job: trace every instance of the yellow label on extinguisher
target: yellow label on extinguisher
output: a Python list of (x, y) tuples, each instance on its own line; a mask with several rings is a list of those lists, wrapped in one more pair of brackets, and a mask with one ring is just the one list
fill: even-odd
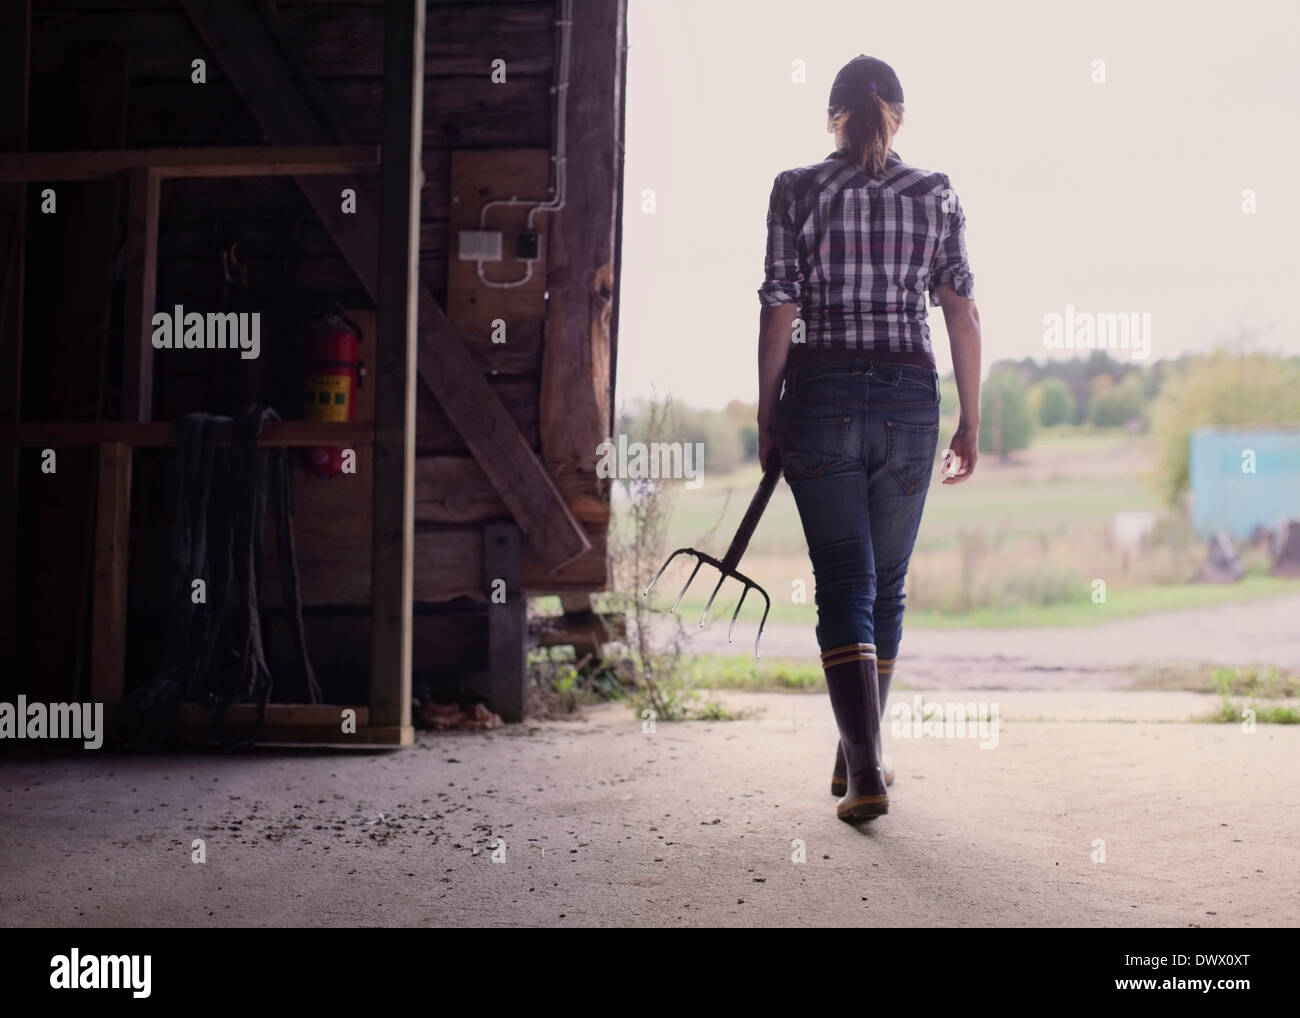
[(309, 374), (306, 380), (306, 392), (305, 415), (307, 420), (322, 422), (347, 422), (350, 418), (350, 412), (352, 400), (352, 379), (345, 375), (321, 374)]

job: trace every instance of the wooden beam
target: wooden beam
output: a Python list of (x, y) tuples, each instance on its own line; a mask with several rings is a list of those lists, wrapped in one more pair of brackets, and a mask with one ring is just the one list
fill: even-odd
[(540, 647), (571, 646), (579, 656), (586, 653), (599, 654), (602, 644), (626, 639), (626, 619), (621, 613), (603, 615), (590, 611), (579, 613), (569, 613), (559, 616), (540, 618), (530, 628), (530, 636)]
[[(356, 723), (360, 727), (372, 725), (372, 713), (369, 706), (361, 704), (352, 705), (275, 703), (267, 705), (265, 719), (268, 724), (281, 725), (299, 725), (315, 727), (331, 727), (341, 731), (344, 710), (354, 710)], [(253, 722), (257, 715), (257, 705), (250, 703), (238, 703), (227, 706), (225, 718), (233, 724), (245, 726)], [(183, 724), (194, 725), (203, 723), (207, 716), (203, 707), (197, 703), (186, 703), (181, 706), (179, 721)]]
[[(367, 748), (372, 747), (398, 748), (411, 745), (415, 739), (412, 725), (386, 726), (373, 723), (371, 708), (364, 705), (268, 704), (256, 744), (327, 745), (333, 747)], [(182, 742), (209, 743), (215, 741), (204, 709), (198, 704), (187, 703), (181, 706), (178, 735)], [(253, 704), (231, 704), (223, 715), (228, 725), (235, 731), (247, 730), (257, 719), (257, 707)], [(343, 731), (343, 713), (346, 709), (356, 712), (356, 732), (352, 733)]]
[[(369, 533), (363, 533), (349, 520), (294, 520), (301, 537), (297, 548), (303, 603), (308, 606), (363, 606), (371, 602)], [(427, 530), (417, 527), (415, 539), (414, 599), (417, 604), (446, 602), (463, 597), (486, 603), (490, 585), (484, 571), (484, 526), (440, 527)], [(522, 585), (528, 596), (602, 589), (608, 584), (605, 538), (597, 536), (596, 554), (582, 558), (558, 571), (550, 571), (528, 545), (522, 552)], [(280, 603), (278, 580), (273, 574), (267, 576), (263, 604)]]
[[(34, 13), (33, 69), (38, 77), (52, 78), (64, 69), (67, 47), (78, 42), (113, 41), (129, 44), (133, 74), (145, 79), (189, 80), (190, 58), (198, 43), (188, 23), (175, 17), (172, 0), (130, 0), (126, 2), (71, 0), (44, 1)], [(507, 59), (512, 80), (520, 75), (550, 76), (552, 60), (551, 47), (537, 44), (553, 34), (555, 14), (551, 4), (520, 0), (474, 5), (463, 2), (428, 4), (426, 36), (426, 76), (481, 75), (483, 52)], [(306, 64), (324, 78), (374, 79), (383, 74), (383, 12), (381, 0), (297, 3), (280, 1), (275, 7), (286, 44), (302, 55)]]
[[(21, 183), (0, 187), (0, 425), (20, 420), (26, 247), (26, 188)], [(9, 701), (17, 692), (19, 615), (18, 565), (19, 451), (11, 448), (0, 448), (0, 488), (7, 493), (0, 500), (0, 696)], [(29, 74), (30, 0), (0, 4), (0, 153), (22, 152), (27, 147)]]
[[(424, 386), (417, 393), (416, 425), (417, 429), (417, 456), (440, 453), (461, 455), (472, 458), (464, 439), (438, 402)], [(517, 378), (488, 376), (494, 393), (507, 409), (514, 423), (532, 449), (539, 448), (540, 423), (537, 418), (537, 376)]]
[(89, 699), (94, 702), (116, 703), (122, 699), (124, 690), (127, 618), (129, 525), (132, 449), (123, 443), (104, 443), (99, 448), (97, 501), (92, 614), (92, 656)]
[(128, 171), (129, 184), (124, 305), (121, 417), (128, 421), (150, 421), (152, 416), (153, 364), (152, 321), (156, 300), (160, 181), (155, 171), (147, 167), (139, 167)]
[(160, 179), (325, 175), (350, 175), (376, 171), (381, 154), (376, 146), (300, 146), (264, 146), (128, 149), (8, 154), (0, 157), (0, 182), (43, 182), (104, 179), (132, 170), (152, 168)]
[(621, 70), (624, 58), (625, 0), (574, 0), (567, 93), (567, 129), (566, 204), (551, 222), (547, 283), (549, 298), (540, 397), (542, 455), (554, 474), (580, 478), (593, 497), (609, 502), (609, 481), (596, 476), (597, 446), (611, 435), (610, 401), (615, 240), (622, 155), (619, 144)]
[(615, 421), (617, 416), (615, 409), (617, 382), (619, 322), (620, 316), (623, 249), (625, 173), (625, 160), (627, 53), (626, 4), (619, 19), (619, 64), (620, 68), (617, 105), (617, 163), (614, 253), (614, 277), (612, 298), (613, 306), (610, 322), (609, 389), (608, 391), (609, 421)]
[[(331, 727), (338, 731), (342, 729), (344, 710), (353, 710), (358, 728), (371, 726), (370, 707), (360, 704), (268, 703), (265, 710), (265, 721), (269, 724), (279, 726)], [(233, 725), (246, 727), (257, 719), (258, 705), (253, 703), (232, 703), (226, 707), (225, 719)], [(201, 726), (207, 721), (208, 715), (204, 705), (194, 702), (186, 702), (180, 705), (178, 720), (181, 725), (191, 727)], [(110, 721), (117, 708), (116, 704), (105, 704), (105, 714)]]
[(417, 310), (423, 94), (424, 0), (395, 0), (386, 7), (385, 24), (383, 151), (379, 237), (378, 331), (373, 345), (374, 425), (375, 429), (372, 540), (370, 705), (375, 725), (407, 727), (411, 725), (415, 419)]
[[(416, 524), (448, 524), (459, 525), (489, 522), (507, 517), (509, 512), (476, 462), (466, 456), (416, 456)], [(608, 525), (611, 513), (608, 503), (589, 497), (580, 478), (559, 478), (557, 485), (576, 516), (591, 534), (603, 533)]]
[(527, 688), (526, 656), (528, 629), (521, 563), (521, 536), (518, 526), (511, 521), (487, 524), (483, 532), (484, 575), (490, 594), (488, 610), (489, 630), (489, 706), (508, 724), (524, 720)]
[[(16, 424), (0, 424), (0, 447), (33, 447), (37, 448), (101, 444), (105, 442), (120, 442), (135, 447), (169, 447), (175, 445), (175, 424), (171, 422), (68, 421), (64, 422), (27, 422)], [(373, 440), (372, 423), (365, 421), (342, 423), (292, 421), (266, 422), (258, 438), (259, 445), (294, 447), (367, 445)], [(215, 442), (221, 445), (230, 444), (231, 424), (223, 424), (217, 430)]]
[[(426, 285), (419, 286), (419, 374), (476, 457), (537, 553), (556, 570), (589, 550), (592, 544), (564, 501), (540, 458), (534, 453), (476, 365), (459, 330), (452, 325)], [(274, 43), (258, 18), (237, 5), (220, 0), (179, 0), (182, 7), (267, 136), (282, 144), (304, 144), (319, 140), (324, 132), (276, 51)], [(377, 218), (359, 191), (356, 214), (341, 215), (337, 187), (314, 178), (298, 177), (296, 181), (367, 292), (376, 299), (379, 291)]]
[(485, 378), (479, 373), (464, 342), (433, 299), (422, 289), (419, 355), (420, 377), (426, 381), (494, 487), (541, 559), (557, 571), (592, 549), (592, 544), (546, 468), (531, 449)]
[[(522, 75), (511, 73), (508, 87), (493, 82), (487, 71), (449, 77), (440, 75), (425, 86), (425, 146), (444, 148), (548, 147), (551, 138), (548, 122), (550, 74)], [(186, 76), (167, 78), (136, 77), (133, 82), (129, 129), (139, 147), (204, 146), (212, 142), (213, 124), (219, 124), (229, 144), (256, 146), (269, 140), (253, 118), (238, 90), (222, 75), (212, 74), (205, 86), (192, 85)], [(347, 140), (361, 144), (378, 144), (382, 129), (382, 79), (347, 77), (318, 81), (347, 134)], [(317, 135), (308, 140), (312, 144), (332, 143), (330, 135)], [(58, 86), (52, 82), (40, 82), (42, 92), (53, 93)], [(471, 47), (462, 39), (460, 45), (475, 52), (480, 40)]]
[[(297, 513), (294, 522), (303, 605), (308, 609), (348, 608), (368, 614), (371, 598), (371, 539), (369, 526), (358, 526), (350, 516)], [(486, 606), (488, 586), (484, 571), (483, 526), (422, 528), (417, 525), (415, 538), (414, 599), (417, 607), (467, 598)], [(527, 544), (522, 553), (523, 588), (528, 596), (595, 590), (607, 584), (608, 563), (604, 556), (605, 538), (598, 535), (596, 548), (603, 554), (587, 556), (557, 572), (550, 572)], [(132, 549), (141, 570), (167, 570), (170, 527), (155, 525), (134, 528)], [(270, 609), (283, 603), (276, 569), (266, 573), (261, 603)], [(341, 485), (342, 478), (317, 484)], [(268, 557), (272, 546), (268, 535)]]

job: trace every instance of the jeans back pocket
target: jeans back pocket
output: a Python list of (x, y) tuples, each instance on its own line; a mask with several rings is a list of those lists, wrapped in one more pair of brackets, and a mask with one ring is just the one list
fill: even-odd
[(902, 488), (904, 494), (912, 495), (928, 489), (934, 467), (939, 433), (939, 424), (922, 425), (886, 420), (887, 443), (886, 464)]
[(821, 477), (831, 465), (844, 459), (844, 448), (851, 418), (847, 415), (802, 416), (786, 414), (782, 418), (779, 445), (786, 482)]

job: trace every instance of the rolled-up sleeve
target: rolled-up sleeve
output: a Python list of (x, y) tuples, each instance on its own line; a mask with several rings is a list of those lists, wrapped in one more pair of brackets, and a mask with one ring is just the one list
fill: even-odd
[(783, 172), (774, 179), (767, 217), (767, 238), (764, 281), (758, 292), (761, 305), (768, 306), (802, 302), (804, 277), (800, 271), (795, 241), (794, 220), (789, 192)]
[(973, 297), (973, 274), (968, 263), (965, 241), (965, 214), (950, 181), (944, 177), (945, 188), (942, 194), (941, 234), (930, 276), (928, 287), (931, 306), (938, 306), (937, 293), (939, 286), (945, 282), (951, 284), (955, 292), (962, 297)]

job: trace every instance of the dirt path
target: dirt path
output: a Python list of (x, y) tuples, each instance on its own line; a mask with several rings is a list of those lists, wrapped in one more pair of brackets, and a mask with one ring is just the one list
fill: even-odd
[[(987, 629), (917, 629), (905, 631), (898, 669), (899, 681), (918, 688), (1029, 689), (1128, 689), (1134, 666), (1216, 663), (1227, 665), (1266, 664), (1300, 672), (1300, 594), (1209, 608), (1164, 613), (1089, 626), (1001, 630)], [(816, 662), (818, 649), (812, 627), (779, 623), (768, 626), (762, 641), (763, 657), (804, 657)], [(727, 644), (725, 619), (701, 631), (688, 625), (692, 649), (703, 652), (742, 654), (751, 646), (743, 642)]]
[[(834, 736), (827, 700), (819, 695), (725, 694), (730, 703), (763, 711), (754, 721), (660, 725), (648, 736), (626, 706), (601, 707), (585, 722), (548, 722), (485, 735), (423, 736), (415, 748), (395, 755), (262, 753), (255, 755), (0, 761), (0, 922), (6, 925), (492, 925), (1219, 926), (1300, 924), (1300, 864), (1294, 851), (1300, 793), (1294, 780), (1300, 727), (1261, 727), (1256, 733), (1183, 721), (1212, 702), (1196, 694), (1073, 691), (1001, 693), (997, 748), (982, 751), (974, 740), (891, 740), (898, 771), (890, 815), (860, 832), (837, 821), (826, 785)], [(190, 862), (194, 838), (206, 839), (207, 863)], [(987, 692), (943, 693), (945, 699), (988, 700)], [(497, 838), (505, 838), (504, 863), (490, 860)]]

